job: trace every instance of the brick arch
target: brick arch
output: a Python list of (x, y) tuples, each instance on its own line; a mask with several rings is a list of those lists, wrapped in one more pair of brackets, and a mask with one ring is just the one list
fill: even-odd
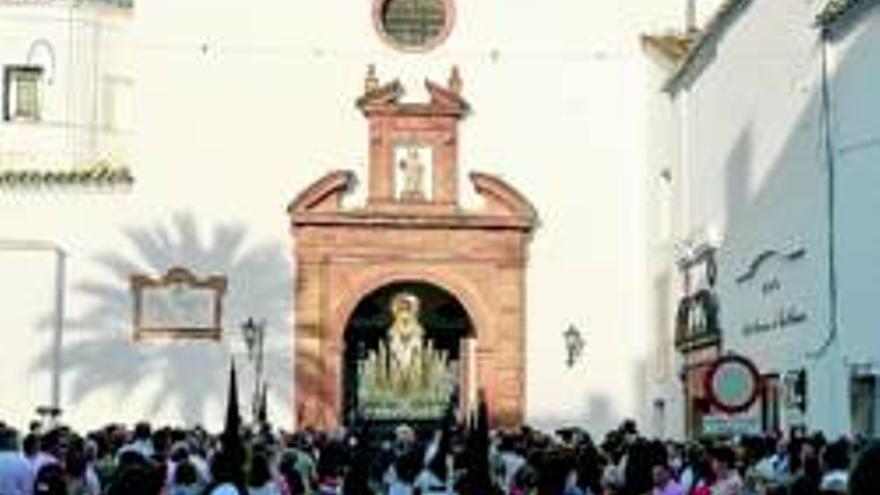
[(441, 273), (437, 270), (408, 268), (396, 269), (391, 268), (379, 271), (365, 276), (351, 289), (337, 306), (331, 309), (332, 315), (329, 332), (335, 342), (340, 343), (344, 340), (344, 335), (347, 324), (353, 312), (361, 301), (377, 290), (394, 283), (407, 281), (428, 283), (436, 286), (448, 292), (462, 304), (472, 323), (474, 335), (479, 337), (488, 333), (491, 323), (484, 298), (478, 294), (478, 289), (469, 282), (449, 273)]

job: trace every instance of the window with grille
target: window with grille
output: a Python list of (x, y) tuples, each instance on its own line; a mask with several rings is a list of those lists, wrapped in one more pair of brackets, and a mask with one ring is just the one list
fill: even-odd
[(4, 120), (30, 120), (35, 121), (40, 119), (40, 83), (42, 76), (42, 69), (38, 67), (26, 66), (9, 66), (4, 73)]
[(445, 35), (449, 25), (449, 15), (447, 0), (386, 0), (382, 3), (380, 14), (381, 29), (386, 37), (390, 39), (394, 44), (404, 48), (424, 48), (435, 44)]

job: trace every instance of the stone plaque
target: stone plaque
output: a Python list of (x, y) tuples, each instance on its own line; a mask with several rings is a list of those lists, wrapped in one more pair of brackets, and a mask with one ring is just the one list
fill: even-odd
[(226, 277), (216, 276), (200, 279), (184, 268), (174, 267), (158, 280), (145, 275), (132, 275), (131, 283), (134, 300), (134, 324), (136, 340), (150, 337), (193, 338), (219, 339), (221, 334), (222, 300), (227, 284)]

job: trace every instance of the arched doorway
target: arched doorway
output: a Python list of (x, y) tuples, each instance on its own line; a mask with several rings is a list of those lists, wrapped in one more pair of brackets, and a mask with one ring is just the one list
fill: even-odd
[[(447, 290), (429, 282), (414, 280), (403, 280), (387, 284), (371, 292), (361, 299), (347, 320), (342, 367), (343, 373), (342, 402), (344, 422), (349, 425), (365, 422), (383, 423), (405, 421), (410, 423), (435, 422), (457, 409), (463, 381), (468, 372), (470, 356), (464, 340), (475, 336), (473, 320), (460, 300)], [(406, 328), (413, 328), (411, 336)], [(415, 339), (422, 343), (416, 346)]]

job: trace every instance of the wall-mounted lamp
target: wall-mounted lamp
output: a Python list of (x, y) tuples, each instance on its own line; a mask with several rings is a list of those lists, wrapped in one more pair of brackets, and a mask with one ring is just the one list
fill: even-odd
[(567, 330), (563, 334), (563, 336), (567, 354), (566, 365), (571, 369), (581, 357), (585, 346), (585, 342), (581, 333), (574, 325), (570, 325)]

